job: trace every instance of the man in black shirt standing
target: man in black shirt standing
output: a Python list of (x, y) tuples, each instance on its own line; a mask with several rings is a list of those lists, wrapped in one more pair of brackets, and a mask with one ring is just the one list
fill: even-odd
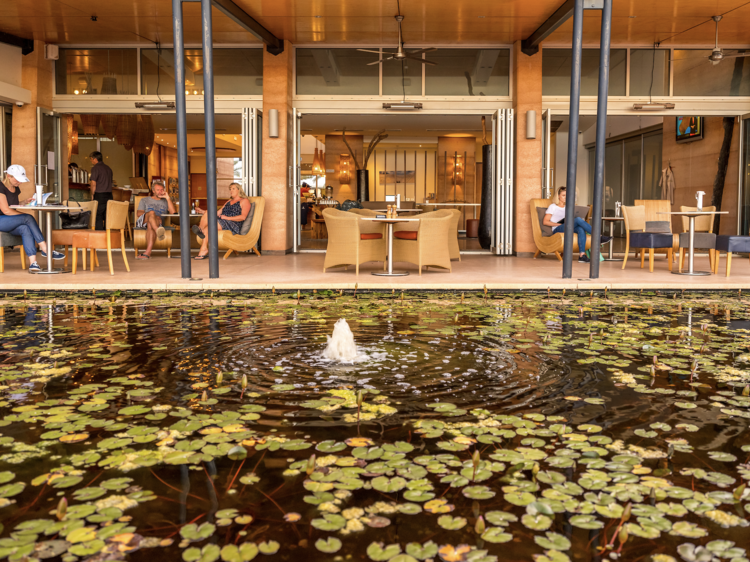
[(96, 230), (105, 230), (105, 224), (107, 207), (108, 201), (113, 200), (112, 187), (113, 172), (110, 167), (103, 163), (101, 152), (95, 151), (89, 155), (93, 167), (92, 168), (90, 178), (90, 186), (93, 200), (97, 201), (98, 205), (96, 219)]

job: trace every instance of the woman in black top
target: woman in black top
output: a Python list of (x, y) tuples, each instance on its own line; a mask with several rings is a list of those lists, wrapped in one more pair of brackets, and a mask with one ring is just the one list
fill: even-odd
[[(0, 231), (22, 237), (24, 250), (30, 261), (29, 272), (41, 271), (36, 258), (36, 245), (38, 244), (42, 257), (47, 257), (47, 248), (44, 238), (34, 217), (11, 208), (12, 205), (19, 205), (20, 183), (28, 182), (24, 168), (19, 165), (13, 165), (8, 168), (0, 185)], [(53, 259), (62, 259), (66, 256), (62, 253), (53, 251)], [(33, 197), (23, 201), (25, 205), (34, 199)]]

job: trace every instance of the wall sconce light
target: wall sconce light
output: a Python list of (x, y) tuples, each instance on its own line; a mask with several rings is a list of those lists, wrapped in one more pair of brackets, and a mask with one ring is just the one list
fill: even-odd
[(528, 110), (526, 113), (526, 139), (536, 139), (536, 110)]
[(339, 183), (343, 185), (349, 185), (351, 182), (351, 158), (350, 154), (341, 154), (339, 161)]
[(279, 114), (277, 109), (271, 109), (268, 111), (269, 123), (269, 138), (279, 138)]

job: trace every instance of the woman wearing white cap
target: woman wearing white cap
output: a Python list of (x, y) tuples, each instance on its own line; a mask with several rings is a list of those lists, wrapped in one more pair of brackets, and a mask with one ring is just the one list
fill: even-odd
[[(6, 232), (22, 238), (24, 250), (30, 261), (29, 272), (41, 271), (36, 259), (36, 245), (38, 245), (42, 256), (47, 258), (47, 248), (44, 238), (34, 217), (11, 208), (12, 205), (19, 205), (20, 183), (29, 182), (24, 168), (19, 165), (11, 165), (5, 172), (5, 176), (0, 184), (0, 231)], [(52, 258), (56, 260), (64, 259), (64, 254), (53, 250)], [(21, 202), (27, 205), (33, 197)]]

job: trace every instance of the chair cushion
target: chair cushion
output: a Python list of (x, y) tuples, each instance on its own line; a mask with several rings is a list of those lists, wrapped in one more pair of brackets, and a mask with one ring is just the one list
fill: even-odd
[(239, 234), (243, 236), (247, 235), (252, 225), (256, 204), (253, 202), (251, 205), (250, 209), (246, 218), (243, 222), (241, 226)]
[[(694, 248), (705, 249), (715, 249), (717, 235), (713, 233), (701, 232), (696, 232), (694, 235)], [(679, 236), (679, 244), (680, 248), (689, 248), (689, 233), (681, 233)]]
[(656, 233), (671, 233), (671, 223), (668, 221), (646, 221), (645, 226), (645, 232)]
[(544, 218), (546, 214), (546, 207), (537, 207), (538, 219), (542, 234), (543, 237), (547, 237), (552, 236), (552, 227), (546, 226), (543, 224)]
[(750, 251), (750, 236), (728, 235), (720, 235), (716, 237), (716, 245), (715, 249), (717, 250), (735, 253), (740, 252), (745, 253)]
[(361, 233), (360, 236), (361, 240), (367, 240), (382, 239), (382, 236), (383, 237), (381, 233)]
[(418, 232), (416, 231), (399, 231), (394, 233), (394, 237), (399, 239), (406, 240), (417, 240), (417, 236)]
[(651, 248), (655, 249), (660, 248), (673, 248), (673, 238), (672, 234), (662, 233), (638, 232), (631, 231), (630, 236), (630, 248)]
[(22, 238), (18, 236), (13, 235), (9, 233), (0, 231), (0, 246), (6, 247), (9, 246), (22, 246)]
[[(106, 231), (87, 230), (85, 231), (76, 231), (72, 239), (72, 246), (76, 248), (82, 248), (107, 249), (107, 240)], [(111, 231), (110, 238), (112, 248), (121, 248), (120, 231)]]

